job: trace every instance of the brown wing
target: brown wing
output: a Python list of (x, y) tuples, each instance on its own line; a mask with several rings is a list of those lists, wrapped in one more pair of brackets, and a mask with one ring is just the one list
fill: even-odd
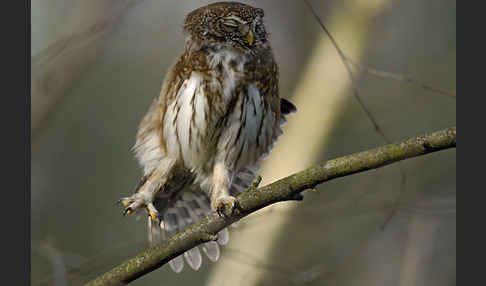
[[(178, 60), (169, 70), (164, 80), (160, 94), (152, 103), (147, 113), (140, 123), (136, 138), (136, 142), (133, 148), (136, 157), (141, 165), (144, 169), (144, 174), (146, 175), (152, 172), (161, 158), (165, 156), (167, 151), (167, 144), (164, 135), (164, 121), (167, 107), (176, 97), (180, 88), (186, 79), (189, 78), (191, 72), (188, 68), (192, 59), (187, 53), (183, 53)], [(200, 65), (199, 61), (195, 60), (192, 61)], [(198, 68), (203, 68), (198, 66)]]

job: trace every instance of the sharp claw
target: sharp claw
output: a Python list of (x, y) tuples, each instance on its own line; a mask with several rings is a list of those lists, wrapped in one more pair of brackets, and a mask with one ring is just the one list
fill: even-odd
[(238, 201), (233, 197), (231, 197), (225, 198), (224, 197), (219, 199), (218, 200), (215, 205), (215, 210), (217, 214), (221, 217), (223, 217), (227, 218), (233, 214), (235, 210), (239, 206)]
[(221, 207), (222, 209), (221, 204), (217, 204), (216, 207), (216, 212), (220, 218), (222, 216)]
[[(222, 217), (224, 216), (226, 219), (228, 216), (225, 211), (226, 204), (222, 203), (216, 207), (216, 211), (219, 216)], [(234, 210), (235, 206), (235, 204), (232, 204), (231, 206), (230, 213), (232, 214)]]
[(120, 200), (116, 201), (115, 205), (124, 205), (122, 206), (126, 207), (130, 205), (130, 200), (126, 198), (121, 198), (123, 199), (118, 199)]
[(150, 216), (154, 222), (155, 221), (159, 218), (158, 217), (157, 214), (153, 213), (154, 212), (149, 212)]
[(123, 213), (124, 217), (126, 215), (129, 215), (133, 213), (133, 211), (131, 207), (129, 207), (125, 209)]
[(159, 216), (158, 212), (153, 203), (150, 203), (146, 205), (146, 208), (148, 212), (150, 217), (151, 217), (153, 221), (157, 221)]
[(251, 187), (257, 189), (260, 184), (262, 180), (262, 177), (259, 175), (257, 175), (254, 180), (251, 184)]

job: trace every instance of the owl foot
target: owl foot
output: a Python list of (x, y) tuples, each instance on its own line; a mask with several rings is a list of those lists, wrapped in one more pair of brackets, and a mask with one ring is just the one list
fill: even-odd
[(227, 217), (231, 215), (236, 207), (237, 205), (237, 201), (235, 197), (231, 196), (222, 196), (218, 198), (217, 198), (215, 203), (214, 204), (214, 208), (218, 214), (219, 216), (223, 216)]
[(150, 216), (154, 221), (158, 220), (159, 214), (152, 202), (153, 200), (148, 198), (141, 193), (137, 193), (132, 196), (123, 198), (118, 201), (118, 203), (122, 204), (125, 208), (122, 215), (129, 215), (141, 209), (145, 208)]

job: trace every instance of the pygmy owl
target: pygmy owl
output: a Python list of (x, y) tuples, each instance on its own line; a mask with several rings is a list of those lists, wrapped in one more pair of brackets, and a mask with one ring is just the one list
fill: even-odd
[[(160, 95), (152, 104), (139, 126), (134, 151), (144, 174), (133, 196), (120, 199), (127, 215), (145, 209), (148, 213), (148, 231), (151, 244), (159, 243), (214, 211), (221, 215), (230, 214), (237, 203), (234, 196), (248, 188), (254, 178), (262, 160), (271, 150), (276, 140), (282, 133), (281, 126), (285, 121), (285, 115), (295, 112), (296, 108), (292, 103), (279, 97), (278, 82), (278, 70), (263, 22), (264, 10), (232, 1), (211, 4), (192, 11), (184, 21), (185, 49), (165, 77)], [(202, 259), (199, 247), (195, 247), (168, 263), (175, 272), (180, 272), (184, 265), (183, 255), (188, 263), (196, 271), (201, 265)], [(217, 242), (207, 242), (200, 247), (211, 261), (217, 261), (220, 252), (219, 245), (224, 245), (228, 240), (228, 229), (219, 232)]]

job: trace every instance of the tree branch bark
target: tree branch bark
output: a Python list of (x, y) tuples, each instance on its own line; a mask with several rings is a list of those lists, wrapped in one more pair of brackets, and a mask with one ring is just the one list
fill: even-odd
[(318, 184), (337, 178), (385, 166), (395, 162), (445, 149), (456, 147), (456, 127), (452, 127), (423, 136), (413, 137), (399, 143), (385, 145), (374, 149), (345, 156), (322, 163), (260, 188), (253, 187), (238, 196), (238, 207), (230, 217), (224, 218), (214, 214), (210, 215), (159, 245), (148, 249), (86, 284), (90, 286), (101, 285), (122, 285), (130, 282), (162, 266), (173, 258), (198, 245), (211, 240), (215, 238), (215, 234), (232, 223), (264, 207), (274, 203), (290, 200), (301, 199), (300, 193), (305, 190), (314, 188)]

